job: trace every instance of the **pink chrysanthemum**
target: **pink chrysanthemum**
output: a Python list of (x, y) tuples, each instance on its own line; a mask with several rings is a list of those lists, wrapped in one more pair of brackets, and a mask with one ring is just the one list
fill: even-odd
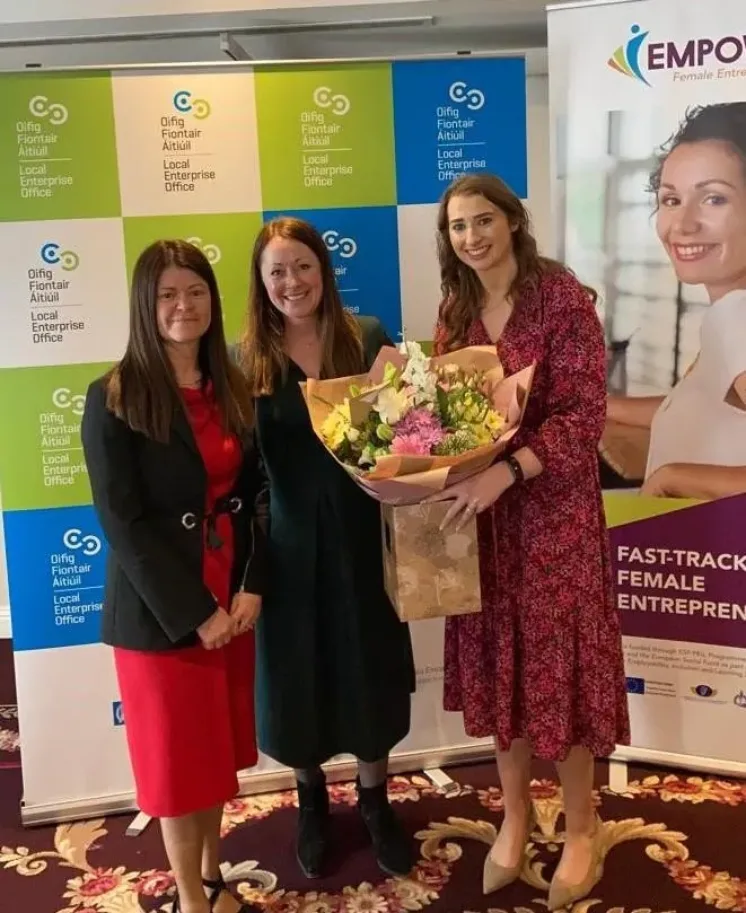
[(433, 413), (426, 409), (411, 409), (396, 426), (396, 434), (391, 446), (391, 453), (398, 455), (430, 455), (433, 448), (441, 442), (445, 436), (445, 432), (440, 423), (439, 419)]

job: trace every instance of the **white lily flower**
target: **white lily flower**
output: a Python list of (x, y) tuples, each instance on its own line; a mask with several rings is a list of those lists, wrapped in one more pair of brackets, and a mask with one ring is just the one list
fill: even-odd
[(383, 422), (390, 425), (393, 425), (400, 421), (404, 414), (409, 410), (410, 404), (409, 399), (406, 392), (402, 390), (396, 390), (390, 387), (387, 387), (379, 393), (374, 409), (378, 412)]

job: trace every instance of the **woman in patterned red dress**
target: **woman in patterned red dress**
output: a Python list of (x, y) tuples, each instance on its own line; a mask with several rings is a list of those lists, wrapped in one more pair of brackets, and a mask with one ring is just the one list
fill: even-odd
[(135, 267), (132, 286), (130, 338), (123, 359), (89, 388), (82, 426), (82, 437), (94, 504), (109, 546), (102, 640), (112, 646), (139, 809), (160, 820), (164, 843), (178, 891), (174, 906), (176, 913), (249, 913), (227, 890), (217, 863), (223, 804), (237, 794), (237, 771), (257, 763), (254, 720), (254, 624), (260, 608), (264, 574), (264, 529), (268, 509), (266, 481), (252, 440), (253, 410), (241, 377), (229, 360), (223, 330), (219, 292), (211, 266), (200, 250), (181, 241), (162, 241), (143, 251)]
[(606, 411), (605, 347), (602, 329), (594, 309), (595, 295), (560, 264), (539, 256), (523, 203), (498, 178), (483, 175), (462, 177), (447, 190), (439, 213), (439, 253), (444, 297), (435, 334), (438, 355), (469, 345), (495, 345), (507, 374), (536, 363), (535, 379), (521, 430), (510, 453), (481, 474), (438, 495), (453, 502), (444, 523), (461, 523), (477, 513), (483, 612), (446, 620), (445, 709), (463, 712), (466, 732), (473, 737), (494, 736), (505, 811), (504, 822), (484, 865), (485, 894), (516, 880), (533, 823), (529, 794), (531, 755), (556, 762), (565, 800), (566, 842), (550, 891), (550, 907), (556, 910), (588, 894), (601, 876), (602, 861), (592, 797), (594, 756), (608, 756), (629, 734), (620, 627), (614, 600), (609, 548), (598, 472), (597, 451)]

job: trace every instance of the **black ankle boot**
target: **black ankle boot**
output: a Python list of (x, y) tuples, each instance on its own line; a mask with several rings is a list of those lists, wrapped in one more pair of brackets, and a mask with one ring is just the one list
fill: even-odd
[(297, 781), (299, 813), (296, 851), (299, 864), (305, 876), (311, 880), (321, 876), (328, 840), (329, 801), (325, 780), (319, 779), (309, 783)]
[(386, 782), (371, 788), (362, 787), (358, 779), (357, 786), (360, 812), (370, 834), (379, 866), (386, 874), (394, 876), (407, 876), (414, 866), (414, 853), (411, 839), (406, 833), (389, 803)]

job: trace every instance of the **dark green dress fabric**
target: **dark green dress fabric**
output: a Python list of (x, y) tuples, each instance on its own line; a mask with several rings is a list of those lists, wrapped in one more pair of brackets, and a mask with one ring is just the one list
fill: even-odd
[[(360, 490), (326, 452), (312, 430), (299, 384), (306, 379), (301, 369), (291, 361), (287, 379), (271, 396), (257, 400), (257, 425), (259, 442), (270, 484), (270, 582), (257, 628), (257, 726), (260, 751), (284, 765), (298, 769), (314, 767), (337, 755), (347, 752), (368, 763), (383, 758), (409, 732), (411, 695), (416, 687), (409, 627), (399, 621), (384, 591), (379, 504)], [(380, 323), (375, 318), (360, 318), (368, 365), (388, 341)]]

